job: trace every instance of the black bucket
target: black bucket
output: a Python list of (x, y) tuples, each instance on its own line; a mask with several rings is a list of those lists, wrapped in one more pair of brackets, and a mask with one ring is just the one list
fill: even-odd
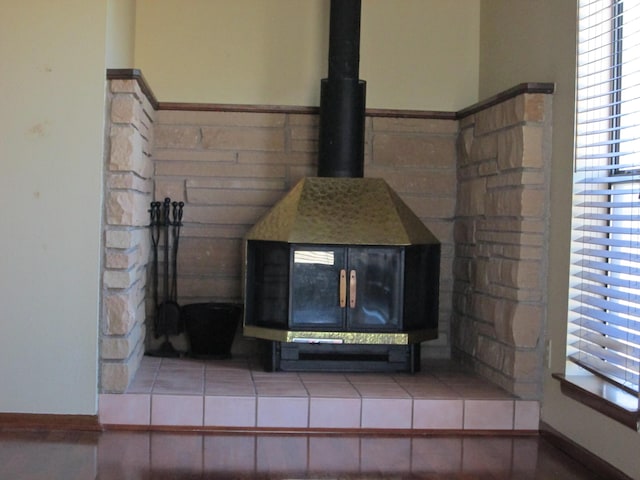
[(182, 312), (185, 324), (185, 329), (190, 345), (190, 355), (197, 358), (229, 358), (232, 344), (242, 313), (242, 305), (233, 303), (199, 303), (195, 304), (189, 304), (182, 307)]

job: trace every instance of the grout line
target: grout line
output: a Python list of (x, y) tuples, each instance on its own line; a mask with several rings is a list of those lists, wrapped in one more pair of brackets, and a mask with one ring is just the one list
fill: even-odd
[(415, 409), (415, 400), (413, 396), (411, 395), (410, 394), (411, 404), (411, 408), (410, 429), (414, 429), (414, 425)]
[(295, 375), (297, 376), (298, 380), (303, 387), (306, 392), (307, 396), (307, 418), (306, 422), (307, 428), (310, 428), (311, 408), (311, 394), (309, 390), (300, 375), (300, 372)]
[(153, 393), (149, 394), (149, 426), (153, 425), (153, 420), (152, 422), (153, 416)]
[(463, 430), (465, 429), (466, 417), (465, 419), (466, 409), (466, 399), (462, 398), (461, 397), (462, 403), (462, 413), (461, 411), (462, 422), (461, 429)]
[(201, 398), (202, 412), (200, 425), (204, 427), (205, 423), (205, 403), (204, 394)]

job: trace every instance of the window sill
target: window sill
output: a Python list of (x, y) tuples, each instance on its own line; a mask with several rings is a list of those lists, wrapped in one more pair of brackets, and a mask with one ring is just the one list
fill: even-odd
[(561, 393), (576, 401), (588, 406), (636, 431), (640, 431), (640, 411), (639, 398), (609, 383), (585, 370), (583, 375), (568, 375), (557, 373), (551, 375), (561, 383)]

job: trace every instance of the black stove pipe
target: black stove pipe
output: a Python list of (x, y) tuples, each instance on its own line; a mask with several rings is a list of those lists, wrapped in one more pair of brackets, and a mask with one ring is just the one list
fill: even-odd
[(361, 0), (331, 0), (328, 78), (321, 79), (320, 121), (318, 171), (318, 177), (364, 177), (364, 135), (366, 83), (358, 78), (359, 70)]

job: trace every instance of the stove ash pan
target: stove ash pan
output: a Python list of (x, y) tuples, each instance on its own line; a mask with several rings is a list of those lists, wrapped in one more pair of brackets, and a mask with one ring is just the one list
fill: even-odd
[[(323, 370), (414, 371), (419, 368), (420, 342), (437, 337), (439, 282), (440, 244), (435, 238), (384, 182), (377, 179), (306, 178), (282, 200), (249, 233), (246, 244), (245, 301), (244, 335), (267, 340), (267, 370)], [(376, 238), (377, 244), (368, 243), (366, 238)]]

